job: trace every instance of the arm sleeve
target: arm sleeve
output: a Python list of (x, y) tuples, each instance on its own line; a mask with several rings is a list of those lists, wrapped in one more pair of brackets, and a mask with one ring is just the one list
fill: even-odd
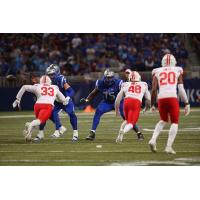
[(123, 93), (124, 95), (123, 90), (120, 90), (120, 91), (117, 96), (115, 102), (115, 110), (118, 110), (120, 103), (123, 97)]
[(178, 84), (178, 87), (179, 95), (181, 98), (181, 99), (184, 103), (188, 103), (188, 98), (185, 91), (183, 84)]
[(74, 91), (70, 86), (66, 91), (65, 89), (65, 94), (66, 98), (68, 95), (70, 98), (73, 97), (75, 92)]
[(151, 97), (150, 93), (148, 89), (148, 85), (146, 88), (146, 90), (144, 95), (145, 97), (145, 99), (151, 101)]
[(66, 100), (65, 96), (58, 90), (56, 97), (57, 97), (59, 102), (64, 103)]
[(26, 91), (29, 92), (34, 93), (35, 89), (35, 86), (29, 85), (26, 85), (22, 86), (22, 87), (18, 93), (16, 97), (16, 99), (21, 100), (22, 97), (25, 91), (26, 93)]

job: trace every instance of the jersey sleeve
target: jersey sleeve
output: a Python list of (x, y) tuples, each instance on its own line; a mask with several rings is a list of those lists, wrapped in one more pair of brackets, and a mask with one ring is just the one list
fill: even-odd
[(33, 85), (26, 85), (22, 86), (22, 87), (18, 93), (16, 97), (17, 99), (21, 100), (22, 97), (24, 93), (24, 92), (28, 91), (27, 92), (35, 93), (35, 91), (36, 85), (31, 86)]
[(152, 75), (153, 77), (156, 73), (156, 69), (153, 69), (152, 71)]
[(180, 67), (179, 66), (177, 70), (180, 76), (181, 75), (183, 74), (183, 69)]
[(58, 90), (57, 93), (56, 97), (58, 101), (59, 102), (64, 103), (66, 100), (65, 96)]

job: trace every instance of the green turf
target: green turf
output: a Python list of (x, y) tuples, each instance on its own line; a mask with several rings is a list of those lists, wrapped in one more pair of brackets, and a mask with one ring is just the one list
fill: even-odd
[[(107, 165), (200, 165), (200, 110), (196, 109), (187, 117), (181, 116), (178, 134), (173, 148), (177, 151), (177, 155), (167, 155), (164, 151), (167, 138), (167, 132), (162, 132), (158, 140), (158, 153), (152, 153), (149, 151), (148, 142), (153, 132), (147, 129), (154, 129), (154, 127), (159, 118), (157, 113), (153, 115), (151, 114), (141, 115), (138, 123), (142, 128), (148, 130), (143, 130), (145, 137), (145, 141), (137, 141), (135, 133), (132, 131), (126, 134), (122, 144), (116, 144), (115, 141), (121, 121), (120, 117), (116, 118), (113, 113), (104, 115), (97, 130), (96, 139), (94, 142), (86, 141), (85, 138), (88, 134), (91, 127), (93, 114), (83, 115), (79, 111), (78, 115), (79, 135), (80, 138), (78, 143), (71, 143), (72, 132), (68, 117), (62, 117), (62, 122), (68, 129), (67, 134), (58, 139), (52, 139), (48, 136), (54, 131), (53, 124), (49, 121), (47, 124), (45, 132), (45, 139), (39, 144), (30, 143), (30, 144), (25, 143), (22, 133), (25, 122), (33, 120), (33, 112), (0, 112), (0, 165), (40, 165), (38, 166), (61, 165), (85, 166), (92, 165), (96, 166)], [(97, 148), (96, 145), (102, 145), (102, 148)], [(168, 125), (165, 129), (166, 130), (170, 129)]]

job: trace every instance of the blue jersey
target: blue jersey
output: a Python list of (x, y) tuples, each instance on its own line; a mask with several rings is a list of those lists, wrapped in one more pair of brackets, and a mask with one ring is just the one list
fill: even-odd
[(62, 74), (58, 75), (54, 78), (52, 82), (53, 84), (58, 86), (59, 88), (59, 89), (64, 96), (66, 96), (65, 87), (64, 89), (64, 84), (68, 82), (67, 81), (66, 78), (62, 75), (60, 75)]
[(110, 103), (111, 104), (115, 102), (116, 97), (120, 90), (122, 82), (124, 82), (120, 79), (114, 78), (113, 83), (111, 85), (107, 85), (104, 81), (103, 79), (97, 80), (96, 83), (96, 87), (103, 95), (104, 100), (106, 103)]

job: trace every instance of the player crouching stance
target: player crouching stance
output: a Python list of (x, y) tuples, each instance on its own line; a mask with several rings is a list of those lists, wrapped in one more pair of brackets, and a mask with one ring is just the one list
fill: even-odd
[(123, 108), (125, 116), (125, 121), (126, 125), (124, 126), (123, 131), (120, 131), (118, 136), (116, 140), (117, 143), (122, 142), (124, 134), (130, 131), (137, 122), (140, 114), (141, 105), (143, 96), (145, 96), (146, 102), (147, 102), (145, 106), (150, 107), (150, 94), (148, 90), (148, 86), (146, 82), (141, 82), (141, 77), (138, 72), (134, 71), (129, 75), (128, 80), (130, 81), (128, 82), (123, 83), (120, 91), (117, 96), (115, 103), (115, 107), (116, 115), (119, 115), (119, 110), (120, 102), (123, 97), (125, 97), (124, 102)]
[(152, 152), (157, 152), (156, 145), (156, 141), (160, 133), (168, 121), (168, 116), (170, 116), (171, 126), (169, 132), (167, 144), (165, 150), (166, 153), (172, 154), (176, 154), (172, 147), (174, 141), (178, 130), (179, 114), (180, 109), (179, 104), (177, 97), (177, 83), (178, 85), (179, 95), (185, 104), (185, 117), (190, 113), (190, 107), (187, 96), (185, 90), (183, 86), (183, 80), (182, 76), (183, 72), (182, 68), (176, 66), (176, 61), (175, 57), (171, 54), (166, 54), (162, 60), (162, 67), (153, 70), (152, 73), (153, 78), (152, 87), (151, 104), (153, 107), (156, 101), (157, 94), (157, 90), (159, 89), (158, 98), (158, 108), (161, 120), (156, 124), (154, 132), (152, 137), (149, 142), (150, 148)]
[[(45, 75), (40, 78), (40, 84), (30, 85), (25, 85), (21, 88), (16, 97), (16, 99), (13, 104), (13, 108), (18, 107), (20, 107), (20, 101), (25, 91), (30, 92), (35, 94), (37, 98), (37, 100), (34, 106), (34, 110), (36, 118), (36, 119), (29, 123), (27, 122), (25, 125), (25, 130), (24, 132), (26, 141), (31, 141), (31, 136), (34, 128), (35, 128), (40, 125), (45, 123), (50, 117), (54, 106), (54, 102), (56, 98), (65, 105), (67, 104), (67, 101), (63, 94), (61, 93), (56, 85), (51, 85), (51, 79), (47, 76)], [(44, 135), (43, 131), (40, 135), (39, 133), (38, 136), (41, 140), (44, 136)]]

